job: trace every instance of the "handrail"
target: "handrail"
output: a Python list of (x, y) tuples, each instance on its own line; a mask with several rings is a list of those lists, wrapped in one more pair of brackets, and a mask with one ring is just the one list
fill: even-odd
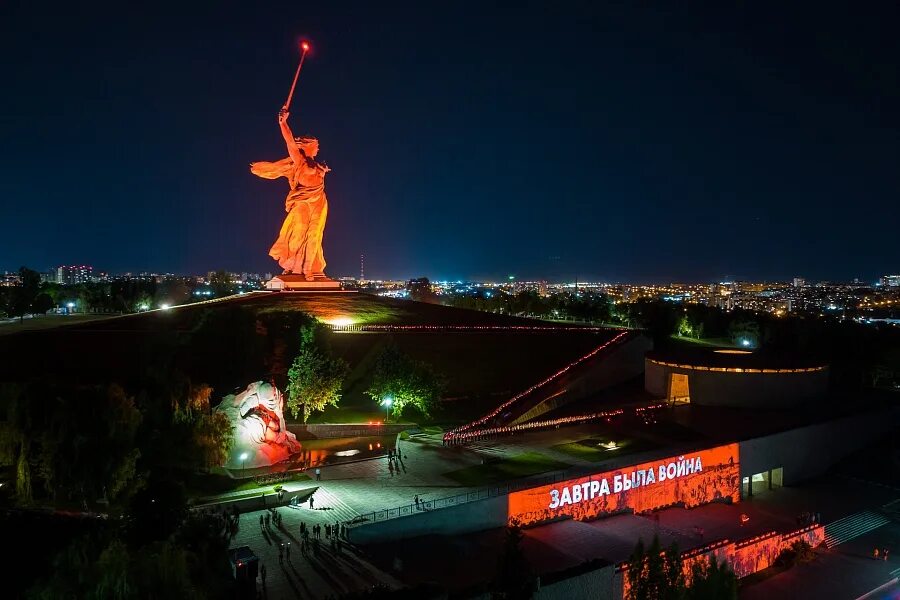
[(567, 470), (538, 478), (531, 478), (487, 488), (482, 488), (462, 493), (431, 500), (420, 501), (418, 505), (410, 504), (397, 506), (361, 514), (346, 523), (350, 528), (416, 514), (450, 507), (509, 494), (516, 491), (551, 484), (570, 479), (572, 475)]

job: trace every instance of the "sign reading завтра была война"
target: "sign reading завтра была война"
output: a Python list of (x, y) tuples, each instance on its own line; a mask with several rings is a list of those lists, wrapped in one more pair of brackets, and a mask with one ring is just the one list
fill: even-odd
[(584, 520), (627, 509), (641, 512), (675, 504), (691, 507), (718, 500), (729, 499), (737, 503), (740, 497), (738, 444), (727, 445), (605, 472), (510, 494), (508, 505), (508, 519), (523, 524), (531, 524), (566, 516), (579, 520)]

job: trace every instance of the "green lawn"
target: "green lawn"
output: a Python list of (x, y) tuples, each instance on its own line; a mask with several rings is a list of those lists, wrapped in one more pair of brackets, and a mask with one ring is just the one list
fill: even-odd
[(442, 475), (464, 486), (475, 486), (491, 484), (550, 471), (563, 469), (569, 467), (569, 464), (554, 460), (535, 452), (527, 452), (510, 458), (487, 464), (475, 465), (442, 474)]
[[(619, 456), (648, 450), (657, 446), (651, 442), (643, 439), (626, 439), (606, 437), (594, 437), (576, 442), (554, 445), (551, 449), (585, 461), (598, 462)], [(601, 444), (606, 444), (614, 440), (617, 447), (613, 449)]]
[(700, 346), (719, 347), (736, 347), (732, 340), (729, 338), (703, 338), (699, 339), (674, 335), (673, 334), (672, 339), (682, 342)]

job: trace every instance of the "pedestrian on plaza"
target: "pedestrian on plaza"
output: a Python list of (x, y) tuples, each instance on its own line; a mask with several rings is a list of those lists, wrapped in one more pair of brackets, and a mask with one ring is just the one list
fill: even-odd
[(882, 556), (884, 561), (887, 561), (888, 559), (889, 554), (889, 550), (886, 548), (885, 547), (882, 551)]
[(401, 450), (400, 449), (399, 444), (396, 451), (397, 455), (398, 460), (402, 460)]
[(284, 543), (279, 544), (279, 562), (283, 564), (284, 548)]
[(261, 526), (261, 529), (264, 525), (264, 517), (261, 513), (259, 519), (260, 528)]
[(260, 570), (263, 587), (265, 587), (266, 579), (266, 568), (265, 564), (262, 564)]
[(876, 546), (873, 551), (873, 558), (876, 560), (880, 559), (879, 558), (879, 550)]
[(318, 466), (315, 470), (316, 480), (319, 481), (321, 480), (321, 471), (319, 467)]
[(268, 512), (265, 516), (265, 525), (266, 529), (269, 529), (270, 525), (270, 520), (271, 514), (269, 513)]
[(309, 501), (309, 503), (310, 509), (314, 509), (314, 500), (313, 496), (310, 496)]
[(290, 542), (287, 542), (286, 549), (286, 556), (288, 561), (290, 562)]
[(388, 466), (391, 477), (393, 477), (394, 473), (394, 469), (393, 462), (389, 461)]

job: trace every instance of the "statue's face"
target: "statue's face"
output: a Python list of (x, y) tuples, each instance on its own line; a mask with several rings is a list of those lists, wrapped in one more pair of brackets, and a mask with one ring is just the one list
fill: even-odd
[(310, 158), (315, 158), (318, 153), (319, 149), (319, 145), (317, 141), (302, 144), (301, 148), (306, 156)]

